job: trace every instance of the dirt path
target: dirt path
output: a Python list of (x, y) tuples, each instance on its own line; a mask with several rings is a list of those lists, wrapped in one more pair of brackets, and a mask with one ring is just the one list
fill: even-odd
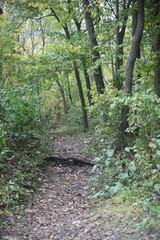
[[(31, 208), (25, 210), (25, 214), (18, 220), (14, 224), (3, 229), (3, 233), (1, 239), (7, 239), (18, 240), (27, 239), (40, 240), (55, 239), (53, 240), (93, 239), (97, 240), (103, 239), (107, 239), (106, 232), (101, 229), (100, 224), (92, 212), (89, 197), (91, 190), (88, 185), (89, 172), (92, 168), (89, 166), (56, 166), (50, 163), (45, 172), (41, 177), (41, 186), (37, 193), (35, 194), (32, 206)], [(51, 151), (51, 155), (63, 157), (74, 157), (82, 159), (85, 158), (80, 151), (79, 139), (74, 135), (65, 135), (58, 134), (50, 146)]]
[[(41, 182), (40, 187), (34, 197), (33, 202), (31, 207), (25, 210), (23, 216), (16, 220), (14, 224), (7, 226), (2, 231), (1, 240), (21, 240), (25, 239), (30, 240), (107, 240), (129, 240), (152, 239), (147, 236), (142, 238), (137, 236), (132, 230), (132, 225), (129, 226), (127, 222), (124, 221), (124, 217), (115, 211), (115, 212), (108, 210), (100, 211), (102, 214), (94, 214), (92, 205), (89, 196), (92, 191), (88, 184), (89, 173), (92, 167), (86, 165), (82, 166), (78, 166), (56, 165), (52, 163), (46, 167), (45, 173), (41, 174), (40, 181)], [(80, 139), (75, 135), (71, 135), (57, 134), (51, 142), (50, 147), (50, 154), (55, 156), (64, 157), (72, 157), (81, 159), (85, 159), (80, 150)], [(89, 161), (92, 159), (86, 159)]]

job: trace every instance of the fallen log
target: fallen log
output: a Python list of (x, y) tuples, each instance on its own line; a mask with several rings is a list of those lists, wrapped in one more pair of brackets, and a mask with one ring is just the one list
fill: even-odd
[(93, 163), (83, 160), (71, 157), (65, 158), (53, 156), (48, 156), (50, 157), (46, 157), (42, 160), (49, 162), (54, 162), (55, 164), (68, 165), (76, 165), (81, 166), (86, 165), (93, 166), (96, 164), (94, 163)]

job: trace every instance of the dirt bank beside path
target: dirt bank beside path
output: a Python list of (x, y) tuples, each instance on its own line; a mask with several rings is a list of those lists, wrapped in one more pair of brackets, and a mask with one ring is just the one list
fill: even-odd
[[(117, 225), (111, 224), (112, 214), (104, 217), (103, 213), (98, 215), (93, 213), (93, 206), (89, 197), (91, 193), (91, 188), (88, 184), (89, 173), (92, 167), (85, 165), (80, 166), (74, 165), (58, 165), (53, 162), (48, 165), (45, 171), (40, 178), (40, 187), (34, 197), (33, 202), (31, 207), (25, 210), (24, 214), (16, 220), (14, 224), (5, 227), (2, 230), (1, 240), (20, 240), (24, 239), (31, 240), (52, 240), (50, 239), (59, 240), (107, 240), (111, 239), (118, 240), (142, 239), (137, 237), (131, 231), (127, 232), (126, 226), (123, 222), (122, 227), (125, 226), (125, 229), (119, 229)], [(50, 149), (50, 155), (58, 156), (63, 158), (72, 157), (80, 159), (85, 159), (80, 150), (80, 140), (75, 134), (56, 134), (52, 140), (49, 147)], [(86, 160), (91, 161), (91, 158)]]

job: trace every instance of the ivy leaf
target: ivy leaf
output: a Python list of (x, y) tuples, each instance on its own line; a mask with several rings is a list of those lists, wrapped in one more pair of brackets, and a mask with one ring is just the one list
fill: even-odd
[(157, 150), (156, 153), (156, 155), (160, 156), (160, 150)]
[(108, 157), (112, 157), (114, 154), (114, 149), (108, 149), (107, 152)]
[(111, 163), (108, 159), (105, 161), (106, 168), (107, 167), (109, 167)]
[(131, 172), (135, 172), (136, 171), (136, 167), (134, 162), (132, 161), (129, 165), (129, 169)]
[(127, 148), (126, 146), (125, 151), (129, 153), (130, 152), (130, 148), (128, 146)]
[(128, 178), (129, 177), (127, 172), (123, 173), (120, 173), (118, 176), (118, 177), (120, 180), (124, 180)]
[(94, 173), (97, 167), (97, 165), (94, 165), (90, 172), (90, 173)]
[(158, 145), (159, 147), (160, 145), (160, 139), (157, 139), (156, 142)]
[(111, 187), (110, 190), (111, 193), (114, 194), (121, 190), (123, 188), (123, 184), (121, 182), (117, 182), (116, 185)]

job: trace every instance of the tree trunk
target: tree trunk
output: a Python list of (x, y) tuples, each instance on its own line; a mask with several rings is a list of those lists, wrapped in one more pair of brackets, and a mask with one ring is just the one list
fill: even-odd
[[(3, 51), (1, 47), (0, 52), (0, 115), (1, 113), (1, 95), (2, 91), (3, 79), (3, 68), (2, 70), (3, 66), (3, 59), (2, 61), (3, 55)], [(0, 8), (0, 15), (4, 14), (3, 13), (2, 8)]]
[(85, 11), (85, 21), (87, 29), (90, 42), (90, 45), (93, 57), (93, 63), (95, 67), (94, 68), (94, 76), (97, 90), (98, 94), (103, 94), (104, 92), (105, 87), (103, 79), (102, 70), (101, 65), (95, 66), (100, 58), (99, 50), (96, 49), (97, 46), (98, 48), (98, 44), (95, 33), (94, 26), (92, 18), (90, 9), (89, 2), (88, 0), (83, 0), (83, 4)]
[(152, 39), (153, 49), (156, 55), (156, 63), (157, 61), (154, 73), (155, 77), (154, 75), (155, 80), (154, 78), (154, 84), (155, 92), (159, 98), (160, 96), (160, 34), (158, 33), (153, 33), (152, 35)]
[[(3, 83), (3, 79), (2, 74), (3, 76), (2, 70), (2, 66), (3, 62), (2, 64), (3, 60), (2, 62), (3, 52), (1, 47), (0, 52), (0, 87), (3, 87), (2, 86)], [(0, 92), (1, 92), (1, 88), (0, 88)]]
[[(155, 92), (159, 98), (160, 96), (160, 33), (158, 29), (159, 29), (160, 25), (160, 19), (156, 22), (156, 26), (154, 26), (152, 27), (156, 29), (153, 29), (152, 32), (152, 47), (156, 57), (156, 65), (154, 73), (154, 86)], [(158, 16), (160, 12), (160, 4), (159, 0), (152, 0), (151, 3), (151, 8), (153, 8), (153, 13), (154, 19), (158, 19)]]
[(86, 69), (84, 67), (83, 70), (85, 78), (86, 83), (87, 93), (88, 100), (90, 107), (93, 103), (92, 101), (91, 90), (90, 81), (88, 73)]
[(130, 52), (128, 59), (126, 68), (125, 83), (125, 93), (127, 94), (131, 94), (132, 92), (132, 86), (133, 72), (136, 59), (138, 55), (140, 45), (143, 34), (144, 24), (144, 0), (138, 0), (138, 21), (136, 30), (132, 44)]
[(41, 35), (42, 39), (42, 49), (44, 53), (45, 44), (46, 42), (45, 37), (45, 33), (42, 22), (42, 19), (40, 19), (40, 28), (42, 36)]
[[(120, 90), (122, 88), (123, 84), (123, 78), (119, 75), (121, 75), (121, 68), (123, 65), (123, 53), (124, 55), (123, 46), (123, 42), (125, 34), (127, 19), (128, 21), (128, 12), (123, 18), (123, 24), (120, 30), (119, 21), (119, 5), (120, 1), (118, 0), (116, 0), (116, 20), (117, 24), (116, 31), (116, 55), (115, 68), (114, 85), (116, 87)], [(131, 2), (131, 0), (129, 0), (127, 4), (127, 7), (125, 1), (123, 3), (123, 11), (128, 10), (130, 6)]]
[[(2, 83), (2, 54), (3, 56), (2, 51), (2, 47), (0, 50), (0, 86)], [(2, 8), (0, 8), (0, 15), (4, 14), (3, 13)]]
[(64, 92), (63, 88), (59, 80), (57, 78), (56, 82), (60, 90), (62, 96), (64, 108), (64, 113), (67, 114), (68, 114), (69, 107), (68, 107)]
[(89, 75), (84, 63), (82, 63), (83, 65), (83, 71), (85, 78), (86, 86), (87, 90), (87, 94), (89, 105), (89, 106), (93, 105), (93, 100), (91, 94), (91, 87)]
[(67, 78), (67, 84), (69, 97), (71, 103), (74, 107), (74, 104), (72, 98), (71, 92), (69, 79), (68, 74), (66, 80)]
[[(130, 52), (128, 59), (126, 68), (125, 83), (125, 92), (127, 95), (131, 95), (132, 93), (132, 86), (133, 72), (136, 59), (137, 58), (140, 45), (143, 34), (144, 24), (144, 0), (138, 0), (138, 21), (136, 30), (132, 44)], [(128, 126), (128, 118), (129, 108), (128, 106), (124, 106), (122, 109), (121, 114), (121, 120), (119, 133), (118, 140), (118, 146), (120, 150), (124, 144), (124, 136), (126, 129)]]
[[(132, 0), (133, 13), (132, 16), (132, 37), (134, 37), (136, 31), (138, 19), (138, 12), (136, 8), (136, 6), (137, 0)], [(138, 50), (137, 58), (140, 58), (140, 46)]]
[[(88, 100), (90, 107), (93, 103), (91, 93), (91, 88), (89, 75), (87, 70), (86, 67), (85, 61), (82, 60), (83, 71), (85, 79), (87, 91), (87, 93)], [(78, 33), (80, 33), (81, 27), (81, 22), (78, 22), (78, 21), (75, 16), (74, 20), (77, 30)], [(70, 0), (69, 1), (70, 3)]]
[(77, 66), (77, 65), (76, 61), (73, 62), (74, 70), (75, 74), (78, 88), (79, 92), (79, 94), (81, 102), (83, 117), (84, 127), (85, 131), (88, 127), (88, 123), (87, 112), (85, 102), (84, 96), (82, 88), (82, 86), (79, 73)]
[[(120, 40), (120, 33), (119, 29), (120, 27), (118, 23), (119, 19), (119, 0), (116, 0), (116, 20), (117, 24), (116, 29), (116, 55), (115, 68), (115, 72), (116, 74), (114, 78), (114, 86), (118, 88), (119, 89), (121, 89), (122, 85), (120, 78), (120, 67), (122, 66), (123, 62), (123, 49), (122, 45), (120, 48), (119, 46), (123, 44), (123, 38), (121, 42)], [(120, 53), (121, 50), (121, 55)]]

